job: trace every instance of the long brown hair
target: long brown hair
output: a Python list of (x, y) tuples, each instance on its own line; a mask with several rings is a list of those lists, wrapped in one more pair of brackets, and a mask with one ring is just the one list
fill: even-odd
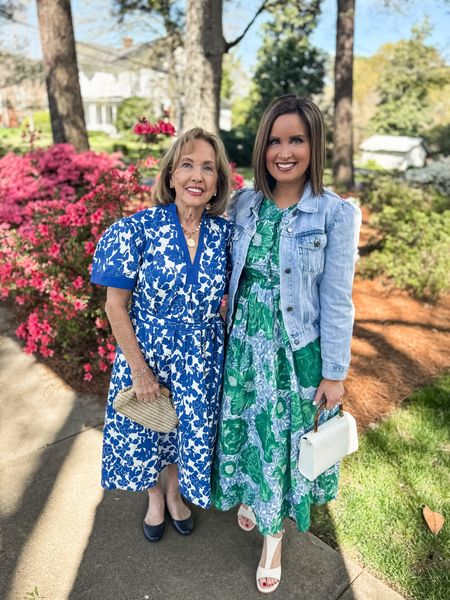
[(187, 131), (179, 137), (160, 161), (160, 175), (153, 189), (153, 199), (156, 205), (166, 205), (175, 202), (175, 190), (170, 187), (170, 180), (173, 172), (176, 168), (182, 152), (183, 146), (187, 143), (196, 140), (203, 140), (209, 143), (213, 148), (215, 152), (216, 162), (216, 166), (218, 174), (217, 187), (217, 194), (213, 196), (209, 202), (210, 208), (207, 215), (214, 216), (221, 216), (225, 211), (228, 203), (231, 186), (230, 170), (229, 161), (222, 141), (215, 135), (206, 131), (198, 126)]
[(266, 155), (270, 134), (275, 120), (281, 115), (293, 113), (297, 113), (305, 124), (311, 151), (310, 163), (307, 172), (307, 179), (310, 183), (314, 194), (318, 195), (323, 192), (323, 174), (325, 163), (325, 133), (322, 113), (318, 107), (310, 98), (297, 96), (293, 94), (288, 94), (275, 99), (269, 104), (262, 117), (257, 131), (252, 160), (254, 175), (255, 189), (264, 193), (265, 196), (270, 198), (276, 183), (275, 179), (268, 173), (266, 166)]

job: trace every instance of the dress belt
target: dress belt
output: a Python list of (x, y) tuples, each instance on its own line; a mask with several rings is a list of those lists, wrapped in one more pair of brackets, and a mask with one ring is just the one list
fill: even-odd
[(198, 330), (200, 331), (219, 324), (221, 320), (220, 314), (213, 315), (206, 317), (201, 321), (181, 321), (158, 316), (146, 310), (144, 319), (132, 312), (130, 314), (131, 321), (139, 322), (143, 324), (156, 325), (164, 326), (176, 331), (187, 331)]

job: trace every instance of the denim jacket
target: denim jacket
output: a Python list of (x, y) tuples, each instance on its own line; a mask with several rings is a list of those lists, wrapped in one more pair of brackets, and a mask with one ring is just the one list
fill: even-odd
[[(333, 380), (343, 380), (346, 376), (350, 362), (350, 348), (354, 316), (354, 309), (352, 301), (352, 286), (361, 218), (359, 209), (327, 189), (319, 196), (315, 196), (308, 183), (299, 202), (293, 210), (285, 213), (280, 224), (281, 229), (280, 246), (280, 301), (283, 320), (293, 351), (298, 350), (320, 336), (322, 361), (322, 377)], [(230, 331), (239, 281), (244, 267), (250, 242), (256, 230), (259, 208), (263, 199), (263, 193), (244, 188), (235, 194), (228, 212), (230, 220), (235, 223), (232, 241), (232, 271), (229, 288), (227, 326)]]

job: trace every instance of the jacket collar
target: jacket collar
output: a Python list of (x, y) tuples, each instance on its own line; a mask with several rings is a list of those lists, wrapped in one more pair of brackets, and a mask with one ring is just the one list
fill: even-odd
[(249, 206), (250, 212), (253, 212), (257, 217), (258, 215), (259, 209), (262, 202), (264, 198), (264, 194), (261, 192), (255, 192), (255, 193), (251, 195), (251, 200), (250, 198)]
[[(300, 211), (307, 213), (313, 213), (318, 211), (318, 196), (314, 195), (312, 188), (309, 182), (305, 186), (303, 194), (293, 211), (293, 215)], [(262, 192), (257, 192), (252, 195), (249, 204), (250, 211), (257, 215), (264, 196)]]
[(303, 194), (293, 212), (300, 211), (308, 213), (313, 213), (318, 211), (318, 197), (314, 194), (311, 186), (309, 182), (305, 186)]

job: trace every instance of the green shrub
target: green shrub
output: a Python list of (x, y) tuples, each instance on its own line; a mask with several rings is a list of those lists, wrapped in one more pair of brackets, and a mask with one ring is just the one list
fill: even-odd
[(427, 186), (431, 185), (437, 189), (440, 192), (450, 198), (450, 156), (433, 162), (423, 168), (417, 169), (411, 169), (406, 172), (405, 176), (407, 181), (415, 185)]
[(371, 173), (362, 176), (361, 183), (362, 188), (360, 200), (362, 204), (366, 206), (374, 213), (380, 213), (388, 206), (394, 207), (404, 212), (414, 210), (442, 212), (450, 209), (450, 198), (441, 192), (433, 185), (431, 185), (431, 180), (423, 181), (423, 184), (415, 186), (409, 185), (402, 179), (388, 175), (381, 175), (378, 173)]
[(225, 146), (226, 150), (231, 162), (237, 163), (241, 167), (246, 167), (251, 165), (252, 161), (252, 154), (255, 138), (255, 132), (245, 127), (241, 127), (228, 131), (220, 130), (220, 136)]
[(375, 161), (377, 160), (370, 158), (372, 159), (368, 159), (363, 165), (363, 168), (378, 172), (384, 172), (387, 170)]
[(145, 116), (149, 121), (153, 121), (155, 118), (154, 109), (150, 100), (142, 97), (134, 96), (123, 101), (119, 106), (117, 112), (116, 126), (119, 131), (131, 132), (140, 117)]
[(360, 262), (359, 271), (361, 275), (367, 277), (384, 276), (390, 278), (397, 287), (408, 290), (417, 297), (434, 301), (442, 294), (450, 291), (450, 271), (448, 267), (450, 256), (450, 198), (440, 193), (428, 180), (418, 187), (413, 187), (398, 177), (375, 174), (365, 174), (363, 181), (363, 189), (361, 195), (361, 203), (369, 208), (372, 214), (370, 224), (378, 230), (381, 235), (377, 248)]
[(437, 125), (432, 128), (425, 133), (425, 137), (427, 142), (431, 149), (433, 155), (440, 154), (446, 156), (450, 155), (450, 123), (447, 123), (443, 125)]
[(392, 206), (386, 206), (378, 216), (375, 222), (383, 236), (381, 250), (375, 250), (361, 262), (359, 270), (362, 276), (371, 277), (382, 275), (388, 276), (399, 288), (409, 290), (417, 297), (434, 301), (442, 294), (450, 291), (450, 271), (449, 267), (450, 247), (450, 210), (441, 213), (421, 211), (408, 206), (407, 210)]

